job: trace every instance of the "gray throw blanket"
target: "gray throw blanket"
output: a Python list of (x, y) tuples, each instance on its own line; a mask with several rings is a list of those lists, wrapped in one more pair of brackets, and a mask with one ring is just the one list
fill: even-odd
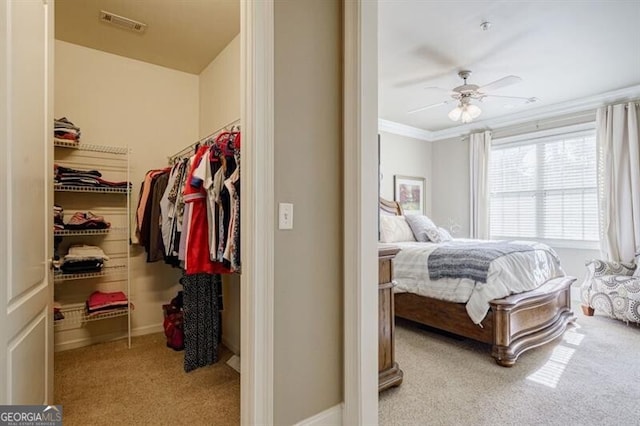
[(428, 267), (430, 279), (453, 278), (457, 279), (466, 278), (471, 279), (477, 282), (486, 283), (489, 266), (492, 261), (502, 256), (517, 252), (535, 251), (533, 247), (525, 245), (512, 243), (505, 241), (490, 241), (486, 242), (466, 241), (451, 241), (444, 244), (433, 251), (428, 258)]

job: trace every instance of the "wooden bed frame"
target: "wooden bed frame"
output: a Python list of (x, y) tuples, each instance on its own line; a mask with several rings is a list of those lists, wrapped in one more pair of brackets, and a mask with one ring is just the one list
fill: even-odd
[[(467, 313), (464, 304), (444, 301), (409, 293), (395, 293), (395, 316), (406, 319), (455, 334), (492, 345), (492, 355), (500, 366), (510, 367), (514, 365), (519, 355), (525, 351), (547, 343), (562, 335), (566, 329), (576, 318), (571, 309), (571, 301), (570, 286), (576, 279), (572, 277), (561, 277), (549, 281), (537, 289), (491, 301), (491, 308), (480, 327), (472, 322)], [(402, 215), (402, 210), (398, 203), (380, 199), (381, 214)]]

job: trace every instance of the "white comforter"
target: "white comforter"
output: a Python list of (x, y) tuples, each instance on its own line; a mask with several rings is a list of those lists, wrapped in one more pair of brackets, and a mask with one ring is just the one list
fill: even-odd
[(402, 248), (394, 260), (394, 279), (396, 283), (395, 292), (408, 292), (441, 300), (466, 304), (468, 315), (475, 324), (480, 324), (490, 309), (489, 301), (537, 288), (547, 281), (565, 274), (554, 251), (545, 244), (528, 241), (514, 241), (514, 243), (532, 246), (535, 251), (518, 252), (502, 256), (492, 261), (489, 267), (486, 284), (476, 285), (475, 281), (466, 278), (460, 279), (447, 279), (430, 280), (427, 261), (429, 254), (437, 248), (439, 244), (431, 243), (407, 242), (393, 243), (392, 245)]

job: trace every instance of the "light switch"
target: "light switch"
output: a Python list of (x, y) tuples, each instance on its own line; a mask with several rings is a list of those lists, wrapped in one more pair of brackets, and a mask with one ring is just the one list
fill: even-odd
[(293, 204), (289, 203), (279, 203), (279, 230), (289, 230), (293, 229)]

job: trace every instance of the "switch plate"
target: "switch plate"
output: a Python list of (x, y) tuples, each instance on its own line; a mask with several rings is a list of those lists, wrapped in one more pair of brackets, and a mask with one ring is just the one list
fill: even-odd
[(279, 203), (279, 230), (289, 230), (293, 229), (293, 204), (289, 203)]

